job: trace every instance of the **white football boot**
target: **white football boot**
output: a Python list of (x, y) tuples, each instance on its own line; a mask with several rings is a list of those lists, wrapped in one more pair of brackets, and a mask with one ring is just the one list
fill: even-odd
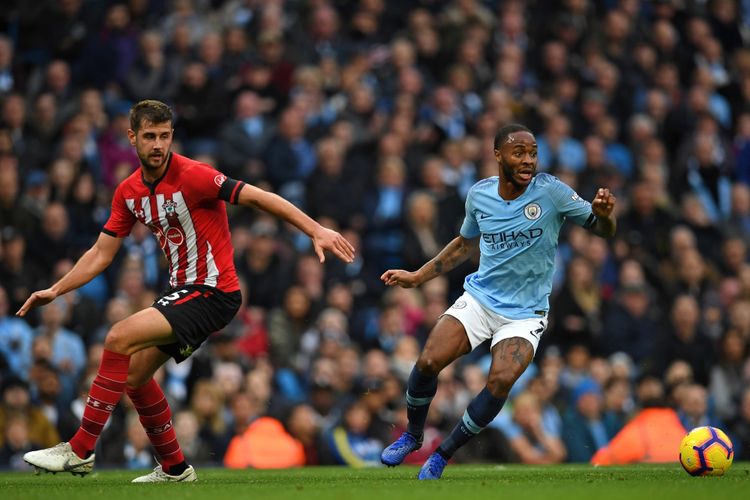
[(24, 461), (34, 467), (37, 474), (43, 471), (55, 474), (58, 472), (69, 472), (75, 475), (83, 476), (93, 471), (95, 457), (95, 453), (85, 459), (78, 457), (68, 442), (62, 442), (55, 446), (50, 448), (28, 452), (23, 457)]
[(146, 475), (138, 477), (132, 480), (133, 483), (144, 483), (167, 482), (193, 482), (198, 480), (197, 475), (194, 468), (190, 465), (185, 469), (182, 474), (174, 476), (170, 475), (163, 471), (162, 466), (158, 464), (152, 472)]

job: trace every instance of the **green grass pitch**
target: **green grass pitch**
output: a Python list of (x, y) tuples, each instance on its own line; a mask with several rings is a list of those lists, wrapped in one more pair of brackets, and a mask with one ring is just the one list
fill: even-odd
[(586, 498), (596, 499), (659, 500), (736, 499), (747, 498), (750, 485), (750, 462), (735, 463), (725, 477), (689, 477), (678, 464), (654, 466), (600, 467), (564, 465), (544, 467), (516, 465), (450, 465), (440, 481), (418, 482), (415, 478), (418, 467), (401, 467), (393, 469), (358, 469), (324, 467), (271, 471), (248, 470), (200, 469), (198, 483), (172, 484), (129, 484), (130, 480), (139, 473), (131, 471), (100, 471), (83, 478), (61, 473), (36, 476), (32, 472), (0, 473), (0, 498), (32, 500), (97, 499), (115, 500), (224, 499), (327, 499), (386, 500), (408, 499), (493, 500), (580, 500)]

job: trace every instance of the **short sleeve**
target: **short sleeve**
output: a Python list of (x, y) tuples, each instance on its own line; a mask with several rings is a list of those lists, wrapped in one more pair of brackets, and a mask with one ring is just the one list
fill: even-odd
[(199, 164), (190, 169), (187, 178), (187, 183), (190, 187), (192, 195), (199, 199), (221, 199), (232, 204), (237, 204), (240, 191), (245, 183), (230, 178), (206, 164)]
[(556, 207), (562, 216), (570, 219), (577, 224), (586, 228), (590, 227), (595, 222), (595, 216), (593, 215), (590, 203), (582, 198), (570, 187), (556, 178), (550, 185), (550, 189), (553, 200)]
[(102, 232), (114, 237), (123, 238), (129, 235), (132, 228), (137, 220), (134, 215), (128, 207), (122, 193), (120, 186), (115, 191), (112, 201), (110, 217), (103, 227)]
[(475, 217), (473, 207), (473, 190), (470, 190), (465, 203), (465, 215), (464, 220), (460, 229), (460, 235), (466, 239), (473, 239), (479, 236), (481, 233), (480, 229)]

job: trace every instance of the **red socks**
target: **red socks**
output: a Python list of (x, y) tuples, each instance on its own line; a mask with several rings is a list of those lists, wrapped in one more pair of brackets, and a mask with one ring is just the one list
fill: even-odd
[(127, 389), (127, 393), (138, 413), (140, 420), (159, 458), (164, 471), (170, 473), (171, 467), (180, 464), (185, 460), (173, 428), (171, 411), (162, 390), (153, 378), (143, 386), (133, 389)]
[[(69, 442), (74, 452), (81, 458), (86, 458), (93, 452), (97, 440), (126, 387), (130, 356), (113, 352), (105, 349), (97, 375), (93, 382), (88, 395), (80, 428)], [(171, 418), (171, 412), (164, 394), (153, 378), (141, 387), (126, 391), (139, 415), (142, 424), (161, 462), (163, 468), (168, 474), (172, 467), (184, 464), (185, 459), (177, 441)]]
[(91, 386), (84, 411), (80, 428), (69, 442), (74, 452), (80, 457), (85, 458), (93, 452), (97, 440), (110, 415), (115, 408), (125, 388), (128, 372), (130, 356), (117, 353), (104, 349), (99, 370)]

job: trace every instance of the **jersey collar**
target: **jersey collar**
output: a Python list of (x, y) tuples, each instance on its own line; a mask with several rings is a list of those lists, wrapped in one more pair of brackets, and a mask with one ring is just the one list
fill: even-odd
[(145, 178), (143, 174), (143, 170), (141, 167), (141, 178), (142, 182), (150, 191), (152, 195), (153, 195), (157, 186), (161, 181), (167, 174), (169, 170), (171, 165), (171, 161), (174, 157), (171, 151), (167, 160), (167, 165), (164, 171), (160, 177), (156, 179), (153, 183), (149, 183)]

